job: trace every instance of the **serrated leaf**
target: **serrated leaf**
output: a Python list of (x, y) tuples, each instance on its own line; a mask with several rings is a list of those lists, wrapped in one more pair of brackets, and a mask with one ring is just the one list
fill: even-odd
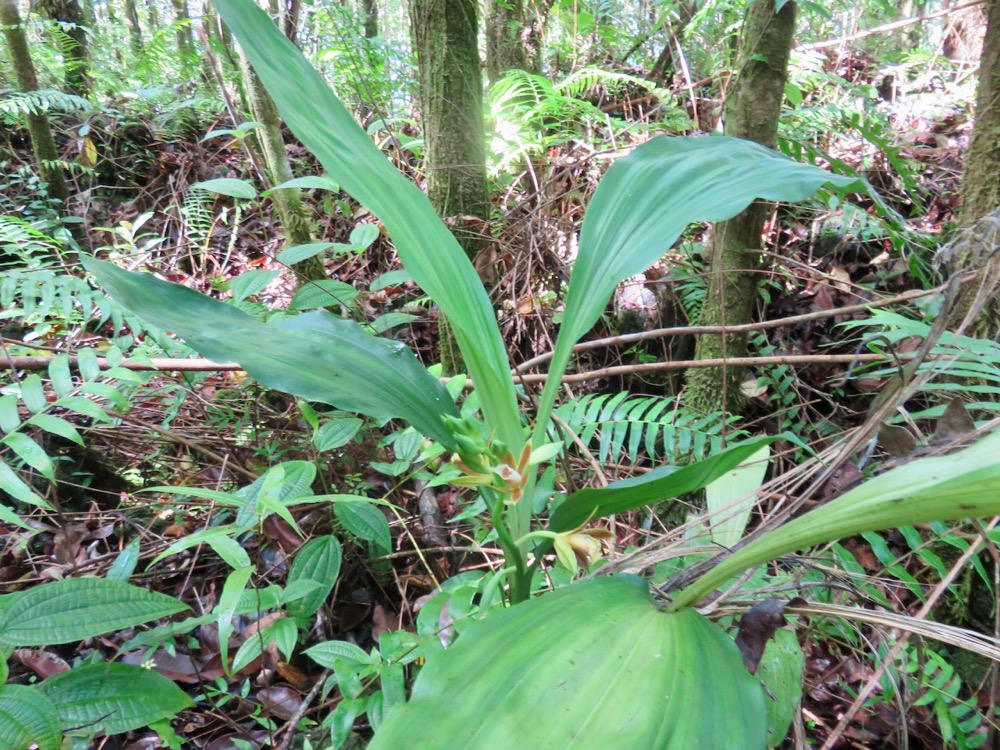
[(294, 311), (329, 307), (340, 305), (349, 305), (359, 293), (352, 285), (341, 281), (330, 279), (306, 282), (299, 287), (289, 305), (289, 310)]
[(137, 625), (189, 609), (175, 598), (119, 582), (95, 578), (76, 578), (46, 583), (17, 594), (10, 605), (0, 615), (0, 642), (10, 646), (53, 645), (72, 642)]
[(318, 242), (291, 246), (284, 248), (276, 257), (278, 261), (286, 265), (291, 265), (313, 257), (334, 247), (335, 243), (329, 242)]
[(54, 466), (51, 459), (43, 448), (25, 433), (15, 432), (0, 438), (0, 442), (8, 447), (29, 466), (35, 469), (50, 481), (55, 482)]
[(235, 308), (179, 285), (160, 281), (147, 274), (129, 273), (109, 263), (85, 257), (82, 262), (116, 298), (155, 326), (182, 335), (188, 344), (214, 361), (238, 361), (249, 374), (266, 385), (305, 398), (379, 418), (402, 418), (447, 447), (453, 447), (453, 437), (441, 422), (441, 415), (458, 416), (458, 410), (439, 381), (428, 373), (410, 350), (400, 343), (373, 337), (352, 321), (341, 319), (320, 310), (270, 323), (262, 323)]
[(251, 184), (243, 180), (231, 178), (219, 178), (193, 183), (190, 187), (204, 190), (213, 193), (236, 198), (252, 200), (257, 197), (257, 191)]
[(343, 418), (329, 421), (321, 425), (314, 435), (313, 440), (314, 445), (318, 451), (323, 452), (344, 446), (352, 440), (363, 424), (363, 420), (356, 418)]
[(374, 544), (381, 549), (387, 551), (392, 549), (391, 532), (384, 514), (374, 505), (364, 502), (335, 502), (334, 511), (337, 518), (352, 535)]
[(51, 677), (39, 684), (38, 689), (52, 704), (63, 726), (81, 727), (110, 734), (116, 734), (144, 727), (156, 721), (172, 717), (180, 711), (193, 705), (193, 701), (173, 682), (153, 670), (120, 663), (106, 663), (78, 667)]
[(402, 747), (441, 747), (450, 750), (478, 750), (489, 747), (520, 747), (535, 750), (621, 748), (652, 750), (763, 750), (766, 739), (764, 695), (756, 679), (748, 673), (733, 642), (718, 627), (691, 609), (670, 615), (659, 612), (640, 580), (627, 578), (597, 578), (568, 586), (468, 624), (454, 646), (428, 654), (408, 704), (393, 706), (368, 750), (395, 750)]
[(33, 744), (37, 744), (38, 750), (58, 750), (61, 744), (62, 736), (60, 725), (55, 708), (36, 686), (28, 686), (12, 684), (0, 686), (0, 746), (6, 750), (25, 750)]
[(288, 576), (288, 585), (301, 581), (311, 581), (319, 584), (317, 588), (299, 599), (288, 604), (287, 609), (292, 616), (300, 618), (310, 617), (320, 608), (331, 592), (339, 575), (342, 559), (341, 545), (335, 537), (328, 535), (311, 539), (296, 552)]

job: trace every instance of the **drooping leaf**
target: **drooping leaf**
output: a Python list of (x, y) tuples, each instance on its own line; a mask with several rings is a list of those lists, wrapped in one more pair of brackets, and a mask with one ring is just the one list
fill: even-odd
[(187, 606), (173, 597), (116, 581), (94, 578), (76, 578), (47, 583), (17, 594), (10, 605), (0, 613), (0, 643), (9, 646), (53, 645), (71, 642), (137, 625), (186, 610)]
[[(655, 137), (612, 165), (600, 182), (588, 206), (581, 229), (579, 249), (570, 280), (562, 323), (549, 372), (563, 374), (574, 345), (597, 322), (618, 282), (642, 272), (665, 253), (692, 222), (721, 221), (735, 216), (757, 198), (779, 201), (801, 201), (825, 185), (863, 189), (863, 181), (833, 174), (812, 166), (795, 162), (776, 152), (752, 142), (725, 136), (695, 137)], [(540, 413), (546, 418), (559, 386), (559, 378), (549, 378), (541, 397)], [(548, 429), (542, 423), (537, 430)]]
[(667, 616), (657, 610), (640, 580), (624, 578), (600, 578), (577, 583), (469, 624), (452, 647), (429, 654), (407, 704), (394, 706), (377, 732), (368, 750), (393, 750), (404, 747), (439, 747), (451, 750), (478, 750), (491, 747), (591, 750), (610, 748), (641, 748), (645, 750), (760, 750), (766, 745), (765, 697), (756, 679), (747, 672), (732, 641), (719, 628), (691, 609)]
[(251, 200), (257, 197), (257, 191), (251, 184), (243, 180), (231, 178), (219, 178), (193, 183), (190, 187), (197, 188), (210, 192), (230, 197)]
[(38, 750), (58, 750), (62, 739), (59, 720), (54, 707), (37, 688), (22, 685), (10, 684), (0, 686), (0, 746), (6, 750), (25, 750), (34, 743), (38, 745)]
[(334, 247), (336, 243), (328, 242), (317, 242), (285, 247), (277, 256), (277, 260), (287, 265), (291, 265), (315, 256)]
[(549, 525), (552, 530), (559, 532), (572, 530), (592, 519), (629, 510), (696, 491), (733, 469), (762, 448), (778, 440), (779, 436), (763, 436), (745, 440), (707, 459), (683, 466), (664, 466), (642, 475), (613, 483), (605, 488), (587, 488), (571, 494), (551, 514)]
[(451, 434), (442, 426), (440, 418), (443, 414), (458, 415), (456, 406), (438, 380), (431, 376), (404, 344), (371, 336), (352, 321), (341, 319), (320, 310), (265, 324), (233, 307), (177, 284), (161, 281), (148, 274), (132, 273), (106, 262), (84, 257), (84, 264), (115, 299), (151, 324), (177, 334), (203, 355), (218, 362), (237, 361), (253, 377), (272, 388), (378, 418), (399, 418), (407, 420), (425, 434), (451, 447)]
[(781, 744), (787, 734), (798, 710), (802, 695), (802, 675), (805, 657), (794, 631), (783, 629), (777, 631), (768, 642), (758, 668), (757, 675), (773, 697), (765, 702), (767, 711), (768, 731), (768, 747), (776, 747)]
[(756, 492), (763, 482), (769, 462), (770, 446), (766, 444), (737, 467), (711, 482), (705, 487), (706, 509), (710, 527), (711, 539), (714, 543), (726, 548), (734, 546), (741, 538), (748, 522), (751, 511), (757, 499)]
[(288, 585), (301, 581), (313, 581), (319, 585), (303, 597), (287, 604), (288, 613), (295, 617), (309, 617), (317, 611), (329, 595), (339, 575), (342, 559), (341, 543), (333, 536), (327, 535), (314, 538), (305, 543), (296, 553), (288, 575)]
[(447, 317), (479, 394), (487, 420), (497, 436), (516, 452), (524, 442), (506, 351), (491, 302), (469, 258), (437, 216), (427, 197), (395, 168), (351, 116), (326, 83), (253, 0), (215, 0), (218, 11), (237, 39), (291, 131), (317, 158), (331, 178), (378, 217), (386, 227), (405, 268)]
[(114, 734), (144, 727), (158, 720), (171, 717), (194, 704), (190, 698), (170, 680), (151, 669), (119, 663), (104, 663), (74, 668), (49, 678), (38, 685), (38, 689), (53, 705), (62, 725), (66, 727), (85, 727), (90, 730)]
[(842, 495), (764, 535), (724, 559), (717, 565), (678, 593), (670, 605), (671, 609), (689, 606), (731, 578), (754, 566), (815, 545), (867, 532), (933, 521), (944, 521), (1000, 515), (1000, 430), (987, 435), (971, 446), (952, 454), (915, 460), (866, 481)]

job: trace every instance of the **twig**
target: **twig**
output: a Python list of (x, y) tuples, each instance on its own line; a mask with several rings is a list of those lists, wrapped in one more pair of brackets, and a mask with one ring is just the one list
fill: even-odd
[(289, 719), (285, 729), (285, 734), (277, 750), (290, 750), (291, 744), (298, 724), (304, 716), (313, 701), (321, 690), (323, 685), (332, 672), (330, 669), (325, 669), (320, 675), (309, 692), (303, 699), (299, 707), (292, 715)]

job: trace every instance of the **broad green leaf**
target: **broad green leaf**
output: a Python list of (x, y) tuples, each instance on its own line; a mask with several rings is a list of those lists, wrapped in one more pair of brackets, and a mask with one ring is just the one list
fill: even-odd
[(468, 624), (453, 646), (427, 655), (427, 663), (417, 677), (410, 702), (392, 708), (368, 750), (396, 750), (403, 747), (439, 747), (451, 750), (477, 750), (494, 747), (510, 748), (595, 750), (607, 748), (641, 748), (645, 750), (763, 750), (766, 739), (765, 697), (756, 678), (747, 673), (735, 644), (719, 628), (691, 609), (668, 615), (658, 611), (641, 580), (624, 578), (597, 578), (572, 585)]
[(251, 200), (257, 197), (257, 191), (251, 184), (243, 180), (231, 178), (219, 178), (193, 183), (190, 187), (201, 189), (213, 193), (236, 198)]
[[(0, 503), (0, 521), (32, 532), (37, 531), (28, 524), (16, 513), (6, 505)], [(4, 489), (3, 483), (0, 481), (0, 490)], [(2, 666), (0, 666), (0, 671), (2, 671)]]
[(317, 242), (291, 246), (284, 248), (277, 256), (277, 260), (282, 263), (287, 265), (291, 265), (313, 257), (321, 253), (334, 247), (336, 243), (328, 242)]
[(180, 285), (161, 281), (148, 274), (129, 273), (109, 263), (86, 257), (83, 262), (112, 296), (152, 325), (175, 333), (203, 355), (218, 362), (237, 361), (252, 376), (269, 387), (378, 418), (403, 418), (425, 434), (450, 447), (453, 439), (439, 418), (446, 414), (457, 416), (458, 410), (439, 381), (431, 376), (404, 344), (371, 336), (352, 321), (341, 319), (320, 310), (267, 324), (256, 320), (237, 309)]
[(629, 510), (696, 491), (733, 469), (762, 448), (780, 438), (775, 436), (765, 436), (745, 440), (707, 459), (683, 466), (663, 466), (646, 474), (613, 483), (605, 488), (587, 488), (571, 494), (551, 514), (549, 527), (558, 532), (573, 530), (592, 519)]
[(220, 654), (224, 668), (228, 674), (230, 670), (228, 642), (234, 630), (233, 619), (254, 569), (251, 565), (243, 568), (239, 568), (230, 573), (225, 582), (217, 605), (214, 611), (219, 634)]
[(288, 585), (301, 581), (314, 581), (320, 585), (301, 598), (288, 604), (288, 613), (294, 617), (310, 617), (316, 613), (329, 596), (340, 573), (340, 564), (343, 557), (340, 548), (340, 543), (335, 536), (321, 536), (310, 540), (300, 547), (288, 572)]
[(17, 501), (51, 510), (55, 509), (46, 501), (31, 487), (21, 479), (7, 463), (0, 459), (0, 489), (8, 494)]
[(795, 632), (785, 629), (779, 629), (767, 643), (756, 674), (774, 698), (766, 701), (768, 730), (768, 747), (776, 747), (783, 741), (799, 708), (802, 695), (802, 675), (805, 657)]
[(406, 269), (447, 317), (477, 389), (488, 422), (497, 436), (516, 453), (524, 441), (508, 359), (491, 302), (469, 258), (437, 216), (426, 196), (397, 170), (357, 124), (326, 83), (253, 0), (216, 0), (215, 5), (273, 98), (287, 126), (316, 157), (327, 173), (383, 222)]
[(375, 506), (366, 502), (336, 502), (334, 506), (334, 511), (337, 518), (351, 534), (359, 538), (372, 543), (386, 552), (392, 550), (391, 533), (385, 515)]
[(229, 281), (229, 288), (235, 302), (239, 302), (261, 291), (280, 275), (280, 271), (255, 269), (243, 273)]
[(748, 522), (751, 511), (757, 499), (756, 491), (762, 484), (769, 464), (770, 446), (766, 444), (737, 467), (714, 480), (705, 486), (706, 510), (712, 542), (726, 548), (731, 548), (740, 540)]
[(378, 225), (369, 223), (356, 226), (351, 232), (349, 238), (350, 244), (356, 247), (360, 250), (365, 249), (375, 242), (379, 235), (379, 230)]
[(313, 443), (317, 450), (323, 452), (344, 446), (354, 438), (363, 423), (362, 419), (352, 418), (342, 418), (329, 421), (320, 426), (313, 438)]
[(139, 559), (141, 539), (136, 536), (116, 558), (114, 562), (109, 569), (105, 577), (110, 580), (127, 583), (130, 579), (135, 570)]
[(355, 644), (345, 641), (326, 641), (307, 649), (303, 652), (321, 666), (332, 669), (335, 662), (340, 661), (354, 662), (359, 665), (370, 665), (372, 661), (370, 655)]
[(83, 439), (74, 425), (60, 417), (45, 413), (41, 413), (33, 416), (27, 420), (27, 423), (40, 428), (45, 431), (59, 436), (71, 441), (79, 445), (83, 446)]
[(0, 615), (0, 643), (10, 646), (52, 645), (72, 642), (137, 625), (184, 611), (189, 608), (173, 597), (115, 581), (95, 578), (76, 578), (46, 583), (17, 594), (12, 602)]
[(547, 418), (574, 345), (597, 322), (618, 282), (644, 271), (667, 251), (692, 222), (718, 222), (735, 216), (757, 198), (779, 201), (802, 201), (824, 186), (865, 188), (862, 180), (835, 175), (810, 165), (801, 164), (752, 142), (725, 136), (687, 137), (657, 136), (614, 163), (601, 180), (587, 209), (581, 229), (578, 255), (571, 274), (563, 319), (549, 371), (559, 376), (548, 379), (538, 409), (543, 419), (536, 428), (535, 439), (539, 443), (547, 427)]
[(54, 465), (51, 459), (43, 448), (29, 436), (21, 432), (12, 432), (0, 438), (0, 442), (8, 447), (29, 466), (35, 469), (50, 481), (55, 481)]
[(764, 535), (727, 557), (676, 595), (669, 608), (674, 609), (691, 605), (744, 570), (791, 553), (827, 542), (872, 531), (934, 521), (943, 521), (1000, 515), (1000, 430), (987, 435), (971, 446), (952, 454), (914, 460), (871, 479), (842, 495)]
[(112, 420), (102, 407), (95, 402), (83, 396), (69, 396), (61, 399), (55, 404), (103, 423), (110, 423)]
[(404, 268), (399, 270), (389, 271), (378, 276), (370, 285), (369, 290), (373, 292), (392, 286), (401, 285), (413, 279), (410, 275)]
[(21, 423), (21, 419), (18, 410), (18, 397), (12, 394), (0, 396), (0, 432), (7, 433), (17, 428)]
[(33, 413), (38, 413), (44, 410), (48, 405), (41, 379), (37, 374), (31, 374), (24, 378), (20, 384), (20, 395), (26, 407)]
[(12, 684), (0, 686), (0, 746), (6, 750), (25, 750), (35, 742), (39, 750), (58, 750), (61, 744), (62, 736), (59, 720), (55, 708), (36, 686), (28, 686)]
[(49, 377), (54, 391), (58, 397), (62, 397), (72, 392), (74, 385), (72, 376), (69, 365), (69, 357), (65, 354), (59, 354), (54, 357), (48, 368)]
[(102, 731), (107, 734), (116, 734), (144, 727), (153, 722), (174, 716), (180, 711), (193, 705), (191, 699), (173, 682), (153, 670), (120, 663), (104, 663), (75, 668), (46, 679), (38, 685), (38, 690), (52, 703), (63, 726), (84, 728), (89, 732)]
[(407, 324), (417, 320), (417, 316), (411, 314), (394, 311), (379, 315), (368, 324), (374, 333), (382, 333), (398, 326)]
[(299, 287), (289, 305), (289, 310), (294, 311), (328, 307), (342, 305), (350, 305), (359, 292), (348, 283), (332, 279), (324, 279), (322, 280), (306, 282)]

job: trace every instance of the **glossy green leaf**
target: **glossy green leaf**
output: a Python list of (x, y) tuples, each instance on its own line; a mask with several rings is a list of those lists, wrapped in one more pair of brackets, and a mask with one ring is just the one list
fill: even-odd
[(18, 501), (50, 510), (54, 510), (51, 505), (40, 496), (36, 491), (20, 478), (16, 472), (4, 461), (0, 458), (0, 489)]
[(378, 418), (403, 418), (425, 434), (450, 447), (452, 438), (439, 419), (443, 414), (458, 415), (457, 409), (441, 383), (431, 376), (404, 344), (371, 336), (352, 321), (341, 319), (320, 310), (270, 323), (260, 322), (238, 309), (177, 284), (161, 281), (148, 274), (127, 272), (109, 263), (86, 257), (83, 262), (112, 296), (152, 325), (177, 334), (201, 354), (218, 362), (237, 361), (252, 376), (272, 388)]
[(469, 258), (437, 216), (425, 195), (396, 169), (361, 129), (327, 84), (253, 0), (215, 0), (216, 8), (237, 39), (291, 131), (314, 154), (331, 178), (376, 215), (386, 227), (404, 267), (447, 316), (479, 395), (488, 421), (496, 436), (517, 452), (524, 441), (506, 351), (491, 302)]
[(370, 655), (355, 644), (345, 641), (328, 641), (317, 644), (303, 652), (321, 666), (333, 669), (335, 662), (350, 662), (360, 665), (370, 665), (372, 661)]
[(670, 615), (659, 612), (638, 578), (598, 578), (577, 583), (469, 624), (452, 647), (431, 653), (417, 678), (410, 701), (391, 709), (368, 750), (395, 750), (406, 747), (476, 750), (495, 747), (506, 748), (601, 750), (608, 748), (641, 748), (645, 750), (763, 750), (766, 738), (764, 695), (755, 677), (748, 673), (734, 643), (723, 631), (691, 609)]
[(60, 724), (55, 708), (36, 687), (12, 684), (0, 686), (0, 746), (6, 750), (25, 750), (34, 743), (38, 745), (38, 750), (58, 750), (62, 738)]
[(613, 483), (605, 488), (587, 488), (571, 494), (551, 514), (549, 527), (558, 532), (573, 530), (592, 519), (629, 510), (696, 491), (733, 469), (763, 447), (777, 440), (779, 436), (763, 436), (742, 441), (707, 459), (683, 466), (663, 466), (646, 474)]
[(375, 506), (366, 502), (335, 502), (334, 509), (337, 518), (352, 535), (374, 544), (386, 553), (392, 549), (391, 534), (385, 515)]
[(363, 424), (362, 419), (352, 418), (342, 418), (329, 421), (321, 425), (313, 437), (313, 443), (317, 450), (323, 452), (344, 446), (352, 440)]
[[(597, 322), (618, 282), (644, 271), (667, 251), (691, 222), (723, 221), (736, 215), (757, 198), (779, 201), (801, 201), (825, 186), (865, 188), (862, 180), (835, 175), (810, 165), (802, 164), (752, 142), (725, 136), (687, 137), (657, 136), (614, 163), (601, 180), (587, 209), (581, 229), (578, 255), (571, 274), (563, 319), (549, 372), (562, 375), (576, 342)], [(560, 385), (558, 378), (549, 378), (541, 397), (540, 412), (546, 419)], [(540, 423), (536, 429), (535, 439), (539, 442), (548, 425)]]
[(102, 731), (107, 734), (116, 734), (144, 727), (158, 720), (171, 717), (180, 711), (193, 705), (191, 699), (169, 679), (150, 669), (119, 663), (105, 663), (74, 668), (49, 678), (38, 685), (38, 690), (52, 703), (63, 726), (84, 728), (89, 732)]
[(26, 464), (34, 469), (51, 481), (55, 482), (54, 466), (52, 461), (45, 450), (34, 440), (23, 432), (14, 432), (6, 435), (0, 439), (0, 444), (6, 445)]
[(83, 446), (83, 439), (74, 425), (60, 417), (45, 413), (41, 413), (33, 416), (27, 420), (27, 424), (35, 426), (50, 433), (54, 434), (71, 441), (79, 445)]
[(115, 581), (96, 578), (77, 578), (51, 582), (17, 593), (13, 601), (0, 615), (0, 643), (9, 646), (53, 645), (72, 642), (137, 625), (186, 610), (187, 606), (173, 597)]
[(257, 197), (257, 191), (251, 184), (243, 180), (231, 178), (219, 178), (193, 183), (190, 187), (201, 189), (213, 193), (236, 198), (251, 200)]
[(229, 288), (234, 301), (238, 302), (258, 293), (280, 276), (280, 271), (255, 269), (243, 273), (229, 281)]
[(675, 596), (670, 609), (689, 606), (746, 569), (815, 545), (867, 532), (933, 521), (943, 521), (1000, 515), (1000, 432), (993, 432), (969, 447), (952, 454), (915, 460), (868, 480), (844, 494), (762, 536), (726, 558)]
[(290, 586), (298, 581), (311, 581), (317, 583), (317, 587), (302, 597), (289, 603), (287, 607), (288, 613), (295, 617), (306, 618), (312, 616), (323, 604), (332, 590), (339, 575), (342, 561), (342, 552), (340, 543), (335, 536), (327, 535), (314, 538), (304, 544), (296, 553), (289, 571), (287, 584)]

